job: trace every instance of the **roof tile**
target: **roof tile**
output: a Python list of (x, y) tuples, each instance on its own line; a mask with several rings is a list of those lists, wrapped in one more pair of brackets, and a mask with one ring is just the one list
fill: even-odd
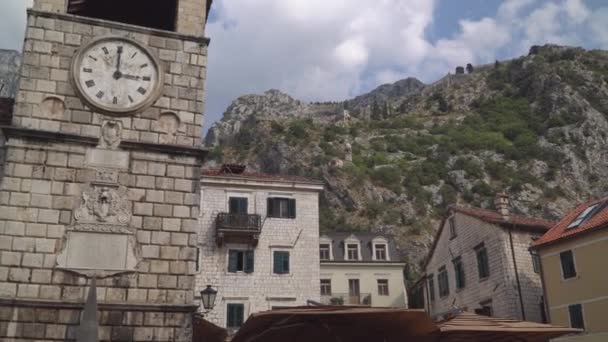
[(580, 205), (566, 215), (545, 234), (539, 239), (533, 243), (532, 247), (534, 248), (564, 240), (582, 233), (588, 232), (592, 230), (608, 227), (608, 206), (604, 205), (600, 210), (577, 227), (571, 229), (567, 229), (568, 225), (582, 213), (588, 207), (595, 204), (602, 204), (608, 201), (608, 197), (589, 201)]

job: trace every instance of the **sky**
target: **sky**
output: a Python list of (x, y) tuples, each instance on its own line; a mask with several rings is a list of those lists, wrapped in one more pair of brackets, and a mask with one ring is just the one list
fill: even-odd
[[(211, 40), (206, 88), (206, 128), (219, 119), (228, 105), (240, 95), (261, 93), (269, 89), (279, 89), (303, 101), (340, 101), (365, 93), (380, 85), (408, 77), (415, 77), (429, 84), (460, 65), (478, 65), (520, 56), (527, 53), (530, 46), (547, 43), (608, 49), (608, 0), (214, 0), (206, 34)], [(25, 25), (25, 8), (31, 0), (0, 0), (0, 48), (21, 50)]]

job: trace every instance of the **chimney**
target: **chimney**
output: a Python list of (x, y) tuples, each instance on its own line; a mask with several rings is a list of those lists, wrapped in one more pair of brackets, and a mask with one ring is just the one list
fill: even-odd
[(500, 192), (496, 194), (494, 203), (496, 210), (502, 217), (505, 221), (509, 221), (510, 217), (510, 207), (509, 196), (505, 193)]

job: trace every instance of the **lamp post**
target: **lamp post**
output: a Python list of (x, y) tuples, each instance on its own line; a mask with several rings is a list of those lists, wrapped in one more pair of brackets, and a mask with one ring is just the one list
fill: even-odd
[(201, 296), (201, 299), (203, 307), (206, 311), (205, 313), (207, 313), (211, 310), (213, 309), (215, 302), (217, 294), (217, 290), (213, 289), (211, 285), (207, 285), (205, 289), (200, 292)]

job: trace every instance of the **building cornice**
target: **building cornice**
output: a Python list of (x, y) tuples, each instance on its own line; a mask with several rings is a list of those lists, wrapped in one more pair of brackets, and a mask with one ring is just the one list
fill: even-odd
[[(195, 312), (199, 309), (197, 305), (191, 305), (151, 304), (134, 304), (112, 303), (107, 303), (99, 302), (98, 306), (100, 310), (117, 311), (127, 311), (180, 312), (188, 313), (191, 312)], [(0, 306), (24, 307), (35, 308), (64, 309), (69, 309), (82, 310), (86, 303), (78, 302), (54, 301), (50, 300), (36, 300), (9, 298), (0, 298)]]
[(80, 16), (69, 14), (43, 11), (31, 9), (27, 10), (28, 15), (34, 15), (40, 17), (55, 19), (66, 20), (91, 25), (95, 25), (113, 28), (157, 36), (195, 42), (207, 46), (210, 44), (210, 39), (206, 37), (201, 37), (163, 30), (128, 24), (94, 18)]
[(271, 188), (282, 191), (299, 190), (321, 192), (324, 188), (323, 184), (319, 182), (289, 181), (285, 181), (270, 179), (264, 179), (240, 178), (233, 175), (228, 177), (203, 175), (200, 182), (201, 186), (208, 185), (212, 186), (233, 187), (261, 188), (266, 189)]
[(337, 261), (334, 260), (330, 261), (320, 261), (321, 266), (383, 266), (398, 267), (396, 266), (405, 267), (407, 263), (399, 262), (388, 262), (384, 261), (380, 262), (376, 261), (355, 261), (357, 262), (349, 261)]
[[(0, 128), (7, 137), (15, 137), (47, 141), (78, 143), (84, 145), (97, 146), (99, 142), (99, 138), (83, 136), (75, 134), (21, 128), (12, 126), (0, 125)], [(208, 152), (205, 148), (192, 147), (177, 145), (164, 145), (126, 140), (122, 140), (119, 147), (126, 150), (166, 153), (167, 154), (184, 156), (185, 155), (204, 159)]]

